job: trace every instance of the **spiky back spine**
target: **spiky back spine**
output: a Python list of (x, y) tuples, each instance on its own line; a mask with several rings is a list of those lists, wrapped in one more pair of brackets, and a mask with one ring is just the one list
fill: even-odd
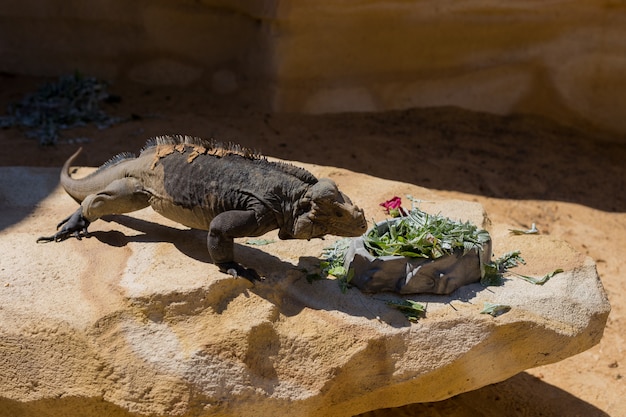
[(227, 143), (219, 142), (212, 139), (206, 139), (185, 135), (180, 135), (165, 135), (152, 138), (148, 140), (141, 152), (145, 151), (152, 148), (162, 146), (168, 146), (187, 145), (193, 147), (201, 147), (206, 149), (208, 154), (217, 156), (238, 155), (248, 159), (267, 160), (264, 156), (250, 149), (231, 142)]
[[(231, 142), (227, 143), (219, 142), (212, 139), (206, 139), (184, 135), (165, 135), (152, 138), (147, 142), (141, 152), (156, 148), (155, 163), (161, 158), (175, 151), (184, 152), (188, 146), (194, 149), (189, 155), (188, 160), (190, 164), (198, 155), (205, 154), (220, 157), (235, 155), (251, 160), (257, 160), (270, 165), (308, 184), (314, 184), (318, 182), (317, 178), (313, 174), (306, 170), (288, 163), (280, 162), (269, 162), (266, 157), (255, 151)], [(126, 159), (125, 154), (119, 155), (120, 159)]]

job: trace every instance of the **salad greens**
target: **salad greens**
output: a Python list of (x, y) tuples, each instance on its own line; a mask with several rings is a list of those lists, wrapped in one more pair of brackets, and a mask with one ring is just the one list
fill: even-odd
[(490, 237), (488, 232), (478, 228), (469, 222), (454, 221), (440, 215), (432, 215), (424, 212), (417, 208), (413, 208), (406, 215), (387, 222), (387, 229), (382, 231), (380, 227), (373, 227), (364, 237), (364, 245), (373, 256), (402, 256), (414, 258), (427, 258), (436, 259), (447, 254), (451, 254), (458, 249), (462, 249), (464, 254), (476, 248), (481, 251), (483, 244), (489, 241)]

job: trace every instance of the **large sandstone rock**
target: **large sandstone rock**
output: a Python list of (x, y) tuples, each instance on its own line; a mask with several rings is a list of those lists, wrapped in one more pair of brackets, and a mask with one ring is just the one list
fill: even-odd
[[(45, 244), (34, 243), (38, 236), (48, 234), (57, 222), (77, 207), (57, 186), (57, 169), (0, 168), (0, 415), (73, 415), (79, 410), (83, 416), (164, 415), (242, 416), (246, 415), (349, 416), (375, 409), (442, 399), (503, 380), (527, 368), (558, 361), (592, 347), (601, 338), (609, 308), (593, 262), (564, 243), (545, 236), (510, 236), (505, 224), (489, 224), (479, 204), (459, 201), (444, 201), (431, 191), (415, 186), (378, 179), (333, 168), (308, 166), (315, 174), (334, 178), (346, 193), (364, 207), (369, 218), (381, 219), (379, 202), (395, 195), (411, 194), (423, 200), (422, 209), (485, 224), (491, 229), (496, 254), (519, 248), (528, 263), (518, 272), (540, 275), (558, 268), (566, 270), (541, 287), (511, 277), (500, 287), (467, 286), (447, 296), (421, 295), (409, 297), (427, 305), (427, 316), (414, 324), (384, 302), (401, 298), (391, 294), (366, 295), (353, 288), (344, 294), (334, 280), (307, 282), (305, 271), (314, 272), (322, 248), (334, 241), (279, 241), (259, 248), (240, 241), (235, 254), (267, 277), (256, 285), (220, 274), (206, 253), (204, 233), (187, 230), (165, 220), (148, 209), (128, 216), (115, 216), (91, 225), (92, 238)], [(509, 304), (512, 310), (496, 318), (480, 313), (484, 302)]]

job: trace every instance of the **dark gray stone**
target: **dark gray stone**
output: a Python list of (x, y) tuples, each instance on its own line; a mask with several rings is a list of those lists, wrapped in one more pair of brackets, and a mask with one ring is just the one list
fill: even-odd
[[(492, 249), (492, 244), (491, 240), (484, 244), (481, 251), (476, 248), (464, 254), (462, 249), (455, 250), (453, 254), (443, 256), (437, 259), (419, 258), (411, 258), (400, 256), (387, 256), (377, 257), (372, 255), (365, 247), (363, 237), (353, 239), (346, 255), (344, 264), (347, 269), (353, 268), (354, 274), (350, 283), (365, 292), (379, 292), (390, 291), (402, 294), (428, 293), (437, 294), (449, 294), (460, 287), (481, 280), (481, 258), (484, 263), (491, 261)], [(385, 221), (375, 225), (383, 234), (389, 223)]]

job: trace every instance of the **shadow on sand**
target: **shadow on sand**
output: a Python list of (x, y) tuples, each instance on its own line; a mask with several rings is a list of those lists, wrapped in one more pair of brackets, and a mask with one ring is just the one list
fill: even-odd
[(605, 412), (569, 393), (555, 386), (549, 384), (525, 372), (523, 372), (502, 382), (494, 384), (438, 402), (422, 403), (395, 408), (391, 414), (389, 409), (382, 409), (362, 414), (357, 417), (415, 417), (499, 417), (503, 416), (516, 417), (536, 416), (547, 417), (577, 416), (594, 417), (610, 417)]

